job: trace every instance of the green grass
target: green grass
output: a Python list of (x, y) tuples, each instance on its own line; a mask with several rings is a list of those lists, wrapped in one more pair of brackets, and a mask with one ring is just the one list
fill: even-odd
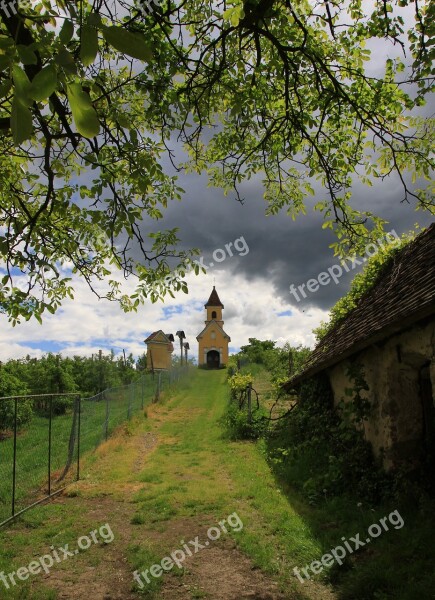
[[(141, 410), (142, 402), (144, 406), (151, 404), (154, 398), (156, 381), (148, 373), (143, 389), (141, 383), (115, 388), (106, 391), (103, 398), (100, 394), (92, 399), (83, 399), (81, 405), (81, 429), (80, 444), (81, 456), (97, 447), (108, 436), (131, 416)], [(16, 502), (16, 512), (45, 496), (48, 488), (48, 459), (49, 419), (39, 416), (35, 413), (30, 423), (17, 435)], [(62, 487), (66, 482), (56, 482), (66, 463), (70, 433), (74, 420), (70, 410), (67, 414), (52, 417), (51, 478), (52, 491)], [(0, 522), (11, 516), (13, 456), (13, 436), (0, 441), (0, 480), (2, 484), (0, 488)], [(76, 473), (76, 464), (71, 467), (66, 483), (72, 481)], [(162, 389), (170, 389), (166, 374), (162, 379)]]
[[(283, 578), (287, 584), (293, 580), (289, 569), (294, 565), (286, 562), (282, 557), (288, 555), (299, 561), (313, 560), (319, 555), (320, 547), (303, 518), (295, 511), (288, 500), (278, 488), (263, 455), (261, 445), (228, 441), (219, 423), (226, 408), (228, 391), (224, 372), (199, 370), (189, 387), (170, 402), (173, 408), (170, 415), (177, 415), (176, 419), (167, 418), (162, 424), (159, 433), (163, 439), (147, 469), (142, 472), (140, 479), (152, 479), (152, 487), (144, 489), (136, 495), (140, 510), (154, 523), (158, 519), (192, 517), (199, 514), (208, 515), (210, 526), (234, 512), (238, 513), (245, 525), (243, 531), (232, 534), (240, 547), (252, 557), (255, 565)], [(187, 472), (189, 477), (187, 483), (179, 481)], [(157, 464), (159, 479), (152, 477)], [(169, 503), (162, 500), (170, 497)]]
[[(268, 463), (266, 443), (229, 441), (219, 422), (229, 401), (225, 371), (195, 371), (188, 384), (172, 398), (167, 397), (162, 404), (148, 407), (148, 419), (134, 419), (128, 429), (97, 451), (84, 467), (84, 480), (73, 488), (79, 491), (67, 511), (63, 505), (41, 506), (27, 513), (8, 531), (0, 531), (0, 570), (8, 572), (21, 565), (58, 535), (64, 544), (87, 531), (81, 504), (82, 497), (97, 499), (109, 494), (128, 508), (133, 540), (127, 550), (131, 571), (147, 569), (180, 546), (180, 536), (190, 540), (199, 534), (198, 523), (210, 528), (236, 511), (244, 525), (243, 530), (228, 532), (238, 547), (252, 559), (253, 565), (276, 577), (284, 588), (296, 598), (313, 598), (309, 588), (298, 583), (293, 574), (293, 567), (303, 567), (341, 543), (341, 538), (365, 532), (368, 526), (398, 508), (406, 524), (399, 530), (391, 529), (346, 560), (344, 565), (312, 578), (318, 582), (332, 580), (338, 600), (433, 600), (434, 514), (432, 501), (428, 501), (424, 512), (408, 505), (372, 507), (352, 498), (326, 498), (317, 506), (310, 506), (302, 495), (279, 477)], [(152, 428), (160, 443), (151, 453), (144, 456), (140, 471), (133, 473), (132, 467), (141, 449), (135, 441)], [(155, 580), (140, 593), (147, 598), (157, 598), (165, 577), (183, 576), (183, 572), (177, 570)], [(43, 582), (34, 580), (31, 593), (39, 593)], [(201, 597), (201, 590), (191, 590), (192, 597)], [(23, 593), (30, 593), (24, 584), (20, 588)], [(38, 600), (37, 596), (20, 596)], [(175, 526), (182, 524), (182, 533)]]

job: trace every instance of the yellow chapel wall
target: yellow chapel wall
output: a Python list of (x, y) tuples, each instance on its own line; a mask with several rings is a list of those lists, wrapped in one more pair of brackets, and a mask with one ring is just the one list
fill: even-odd
[[(214, 348), (218, 349), (222, 348), (221, 355), (221, 364), (226, 365), (228, 362), (228, 341), (216, 327), (211, 326), (203, 335), (199, 342), (199, 364), (205, 364), (204, 357), (204, 349), (206, 348), (210, 349)], [(212, 332), (214, 331), (216, 335), (215, 339), (212, 338)]]
[[(147, 345), (147, 369), (150, 370), (153, 368), (156, 369), (170, 369), (172, 363), (171, 356), (171, 352), (168, 348), (168, 343), (163, 343), (149, 342)], [(152, 362), (151, 359), (150, 352), (152, 352)]]

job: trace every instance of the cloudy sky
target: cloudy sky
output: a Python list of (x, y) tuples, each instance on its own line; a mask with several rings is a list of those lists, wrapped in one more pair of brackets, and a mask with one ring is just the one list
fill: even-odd
[[(224, 305), (225, 329), (231, 338), (230, 350), (236, 351), (252, 337), (277, 340), (280, 346), (284, 343), (312, 345), (315, 340), (311, 330), (327, 317), (328, 310), (347, 290), (356, 269), (311, 293), (304, 288), (307, 297), (297, 299), (289, 291), (290, 285), (300, 286), (338, 262), (328, 245), (334, 240), (331, 231), (321, 229), (322, 216), (311, 211), (293, 221), (284, 213), (266, 218), (261, 184), (252, 182), (244, 190), (245, 202), (243, 206), (232, 197), (225, 197), (219, 189), (207, 188), (205, 179), (189, 176), (182, 178), (181, 183), (186, 191), (184, 201), (170, 204), (161, 226), (167, 228), (177, 227), (184, 247), (200, 247), (205, 265), (213, 264), (206, 275), (188, 275), (189, 294), (179, 293), (175, 299), (168, 298), (164, 303), (143, 305), (136, 313), (126, 314), (116, 305), (106, 301), (98, 301), (83, 282), (77, 280), (75, 301), (67, 301), (55, 315), (47, 315), (40, 326), (35, 320), (12, 327), (4, 316), (0, 316), (0, 361), (25, 356), (39, 356), (48, 351), (60, 352), (64, 355), (88, 355), (101, 349), (140, 355), (146, 349), (143, 341), (150, 332), (161, 328), (166, 332), (185, 331), (191, 347), (191, 356), (197, 355), (196, 337), (204, 325), (205, 312), (204, 307), (214, 283)], [(378, 213), (389, 220), (388, 230), (394, 229), (399, 235), (413, 227), (414, 223), (429, 224), (432, 218), (401, 202), (403, 193), (398, 182), (391, 178), (368, 189), (357, 184), (354, 190), (355, 202)]]

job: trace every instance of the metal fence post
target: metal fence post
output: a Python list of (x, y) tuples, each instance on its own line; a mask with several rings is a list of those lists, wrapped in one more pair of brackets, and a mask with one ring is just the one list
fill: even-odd
[[(128, 404), (127, 419), (129, 420), (131, 419), (132, 405), (133, 404), (134, 404), (134, 388), (135, 384), (131, 383), (128, 390), (127, 389), (128, 397)], [(132, 396), (133, 398), (133, 403), (132, 401)]]
[(15, 398), (14, 409), (14, 434), (13, 457), (13, 471), (12, 494), (12, 516), (16, 515), (15, 514), (15, 499), (16, 477), (16, 458), (17, 450), (16, 446), (17, 434), (17, 420), (18, 400), (19, 399)]
[(81, 426), (81, 397), (79, 396), (77, 397), (78, 413), (78, 421), (77, 442), (77, 480), (81, 479), (80, 478), (80, 448)]
[(145, 378), (144, 374), (141, 379), (141, 409), (145, 408), (144, 407), (144, 376)]
[(48, 495), (51, 496), (51, 463), (52, 429), (52, 396), (50, 396), (49, 401), (49, 428), (48, 437), (49, 435), (48, 444)]
[(106, 399), (106, 407), (105, 426), (105, 439), (107, 442), (108, 438), (109, 420), (109, 400), (108, 393), (107, 395), (104, 391), (103, 393)]

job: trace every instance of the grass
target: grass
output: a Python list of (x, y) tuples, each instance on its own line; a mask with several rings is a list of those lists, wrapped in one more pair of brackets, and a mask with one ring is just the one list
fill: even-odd
[[(108, 437), (124, 422), (144, 405), (150, 404), (154, 397), (154, 383), (150, 376), (143, 389), (139, 384), (107, 390), (104, 397), (100, 396), (96, 400), (84, 399), (81, 404), (81, 434), (80, 439), (81, 455), (96, 448), (106, 438), (106, 420)], [(46, 495), (48, 477), (49, 419), (35, 413), (29, 425), (17, 435), (16, 494), (16, 512)], [(52, 417), (51, 476), (52, 492), (66, 484), (57, 480), (66, 464), (70, 434), (73, 422), (72, 412)], [(0, 442), (0, 480), (2, 484), (0, 491), (0, 522), (11, 516), (13, 455), (13, 439), (12, 435)], [(75, 463), (71, 468), (67, 482), (75, 478), (76, 468)]]
[[(365, 532), (370, 525), (397, 508), (406, 523), (401, 530), (392, 529), (347, 559), (343, 565), (313, 577), (317, 582), (332, 580), (339, 600), (390, 600), (433, 599), (434, 515), (432, 502), (428, 502), (425, 513), (409, 506), (357, 506), (357, 499), (347, 498), (325, 499), (319, 506), (310, 506), (304, 497), (276, 475), (267, 460), (267, 444), (227, 440), (219, 422), (226, 409), (228, 394), (224, 371), (194, 371), (189, 383), (172, 398), (168, 396), (161, 404), (148, 407), (148, 418), (137, 417), (121, 432), (90, 455), (83, 468), (84, 480), (70, 488), (70, 494), (77, 497), (67, 505), (53, 504), (33, 509), (7, 530), (0, 530), (0, 571), (8, 572), (28, 562), (56, 539), (72, 543), (93, 525), (81, 506), (82, 499), (94, 500), (108, 496), (122, 502), (129, 514), (126, 524), (132, 529), (127, 554), (131, 571), (146, 569), (180, 546), (180, 535), (192, 540), (199, 533), (198, 526), (211, 527), (236, 512), (244, 524), (242, 531), (229, 530), (229, 534), (241, 550), (251, 557), (253, 565), (278, 578), (283, 589), (290, 590), (294, 598), (322, 598), (321, 591), (312, 596), (309, 588), (298, 583), (293, 574), (293, 567), (303, 567), (341, 543), (341, 538)], [(35, 577), (32, 586), (20, 585), (21, 596), (5, 595), (6, 600), (20, 598), (38, 599), (54, 593)], [(135, 473), (133, 467), (138, 456), (137, 442), (146, 431), (154, 433), (160, 442), (154, 450), (141, 455), (141, 466)], [(144, 598), (156, 598), (165, 578), (159, 578), (140, 592)], [(91, 552), (65, 563), (66, 570), (76, 568), (76, 561), (91, 561)], [(202, 598), (203, 590), (194, 588), (189, 592), (191, 598)], [(163, 577), (183, 576), (177, 570)], [(180, 523), (186, 528), (179, 534), (177, 529)]]

